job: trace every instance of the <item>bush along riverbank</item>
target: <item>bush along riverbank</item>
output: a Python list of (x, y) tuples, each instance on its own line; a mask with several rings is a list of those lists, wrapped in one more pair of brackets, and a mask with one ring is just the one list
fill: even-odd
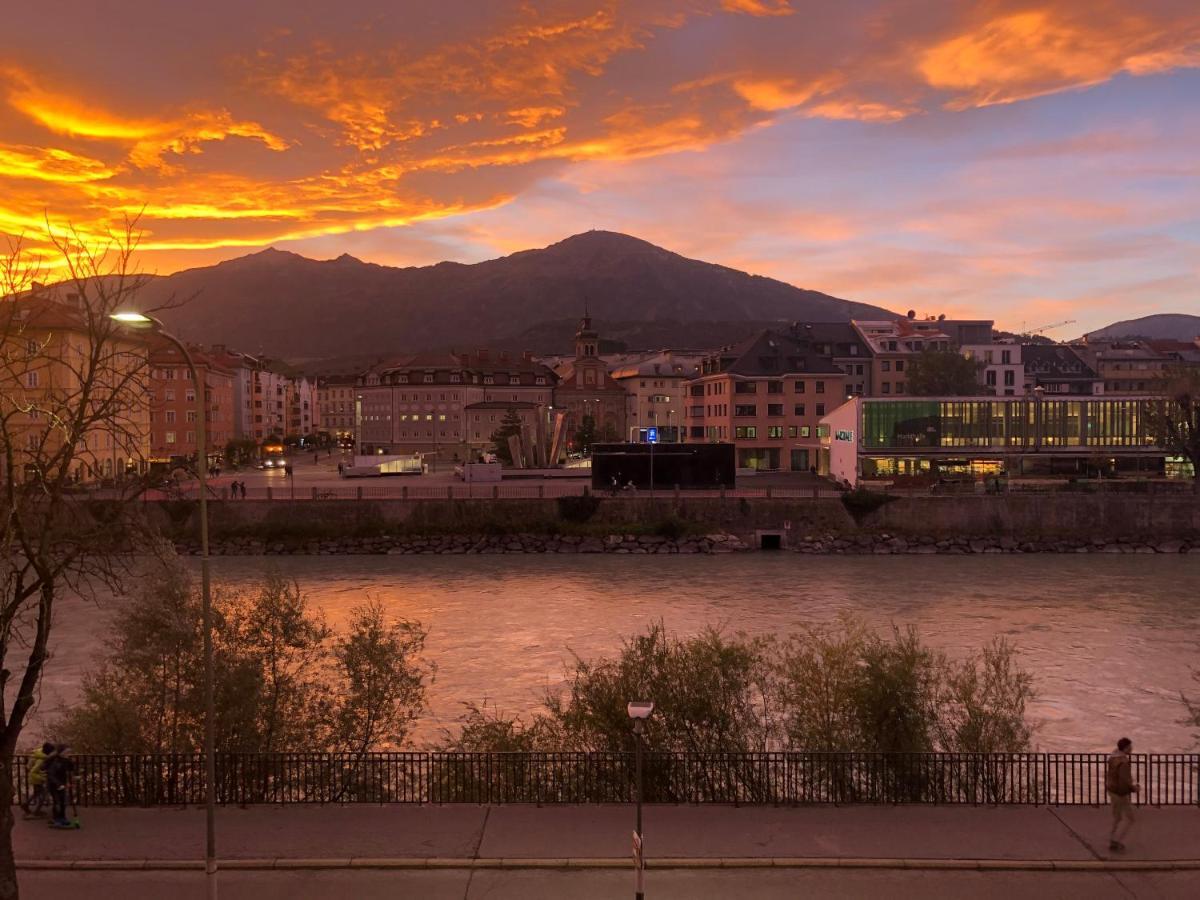
[[(506, 535), (357, 536), (336, 539), (282, 540), (244, 536), (213, 541), (210, 551), (213, 555), (373, 555), (542, 553), (685, 554), (717, 554), (760, 550), (763, 536), (719, 533), (673, 537), (649, 534), (614, 534), (603, 536), (556, 535), (519, 533)], [(781, 537), (779, 551), (806, 554), (875, 555), (906, 554), (1094, 553), (1161, 554), (1200, 553), (1200, 540), (1192, 541), (1143, 538), (1021, 541), (1010, 537), (968, 536), (940, 539), (929, 536), (907, 538), (885, 533), (841, 536), (833, 534)], [(177, 542), (176, 547), (181, 554), (197, 555), (201, 551), (197, 542)]]

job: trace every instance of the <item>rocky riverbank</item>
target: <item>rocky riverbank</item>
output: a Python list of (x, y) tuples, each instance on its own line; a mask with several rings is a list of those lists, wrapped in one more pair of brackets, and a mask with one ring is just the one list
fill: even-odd
[[(715, 533), (705, 535), (673, 538), (657, 535), (609, 535), (605, 537), (525, 534), (502, 535), (384, 536), (284, 542), (247, 537), (224, 539), (213, 543), (211, 554), (229, 556), (287, 555), (568, 553), (665, 554), (709, 554), (743, 552), (759, 549), (755, 536)], [(783, 537), (782, 551), (810, 554), (877, 555), (903, 554), (1092, 553), (1169, 554), (1200, 553), (1200, 541), (1142, 539), (1022, 541), (1009, 537), (983, 536), (937, 539), (932, 537), (908, 538), (882, 533), (847, 536), (832, 534)], [(181, 554), (199, 554), (198, 543), (182, 543), (177, 546)]]

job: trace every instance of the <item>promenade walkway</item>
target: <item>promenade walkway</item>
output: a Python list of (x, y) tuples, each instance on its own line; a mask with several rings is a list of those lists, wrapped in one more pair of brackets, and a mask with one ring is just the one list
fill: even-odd
[[(644, 814), (650, 897), (701, 900), (739, 895), (771, 900), (801, 896), (886, 898), (975, 897), (1183, 898), (1200, 896), (1200, 808), (1145, 808), (1123, 855), (1107, 851), (1108, 811), (1100, 807), (804, 807), (800, 808), (649, 806)], [(623, 895), (631, 887), (632, 806), (535, 807), (531, 806), (359, 806), (263, 807), (218, 810), (222, 898), (396, 897), (451, 898), (597, 898)], [(56, 832), (35, 821), (17, 821), (13, 836), (26, 898), (54, 897), (85, 892), (88, 897), (167, 896), (180, 900), (202, 897), (203, 810), (196, 809), (96, 809), (82, 809), (83, 829)]]

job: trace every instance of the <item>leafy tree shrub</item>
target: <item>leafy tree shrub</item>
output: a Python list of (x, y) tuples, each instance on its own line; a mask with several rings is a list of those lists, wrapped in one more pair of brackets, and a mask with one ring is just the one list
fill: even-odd
[[(346, 629), (335, 633), (309, 606), (297, 584), (269, 571), (255, 590), (243, 593), (218, 590), (214, 593), (215, 738), (219, 750), (248, 752), (279, 752), (293, 750), (361, 751), (399, 746), (404, 742), (412, 718), (424, 707), (424, 692), (434, 668), (422, 657), (425, 633), (418, 623), (388, 619), (381, 607), (369, 602), (353, 609)], [(105, 660), (83, 679), (83, 700), (57, 723), (58, 735), (82, 752), (197, 752), (202, 744), (204, 706), (201, 602), (190, 575), (177, 561), (171, 561), (147, 580), (117, 617)]]
[(519, 436), (522, 431), (522, 419), (515, 408), (509, 408), (498, 427), (490, 436), (497, 458), (505, 465), (512, 465), (513, 461), (507, 438), (513, 436)]

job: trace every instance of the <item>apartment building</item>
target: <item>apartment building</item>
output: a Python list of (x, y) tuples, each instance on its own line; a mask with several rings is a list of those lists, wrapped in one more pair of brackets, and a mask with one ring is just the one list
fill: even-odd
[[(150, 355), (150, 395), (151, 452), (154, 460), (169, 463), (195, 459), (200, 451), (198, 432), (197, 388), (186, 359), (174, 345), (164, 340), (154, 339)], [(210, 465), (220, 463), (225, 445), (236, 437), (234, 396), (235, 372), (218, 362), (217, 358), (198, 347), (189, 347), (189, 352), (203, 386), (207, 456)]]
[(791, 334), (798, 339), (810, 342), (815, 352), (831, 359), (833, 363), (845, 373), (846, 395), (871, 395), (873, 390), (873, 363), (870, 347), (852, 323), (792, 323)]
[[(0, 394), (4, 395), (9, 434), (13, 436), (12, 463), (16, 479), (40, 478), (39, 463), (51, 459), (61, 449), (64, 431), (56, 425), (79, 394), (82, 372), (88, 371), (92, 350), (92, 334), (82, 302), (71, 292), (60, 299), (40, 295), (5, 303), (5, 326), (0, 347)], [(88, 428), (78, 439), (74, 462), (68, 476), (80, 482), (103, 481), (146, 471), (150, 454), (150, 406), (146, 396), (149, 384), (148, 349), (144, 334), (115, 329), (106, 339), (106, 353), (93, 370), (93, 412), (102, 404), (111, 404), (111, 415)], [(7, 464), (0, 454), (0, 469)]]
[(1058, 344), (1023, 344), (1022, 349), (1022, 358), (1024, 373), (1024, 388), (1026, 392), (1039, 390), (1045, 394), (1100, 395), (1104, 393), (1104, 381), (1097, 374), (1076, 352), (1071, 346)]
[(686, 441), (684, 409), (688, 383), (698, 375), (705, 354), (698, 351), (662, 350), (631, 359), (611, 371), (611, 378), (625, 391), (627, 398), (627, 441), (638, 442), (645, 440), (647, 427), (657, 427), (659, 442), (680, 443)]
[(981, 367), (978, 374), (981, 395), (1000, 396), (1018, 396), (1024, 393), (1024, 367), (1022, 359), (1021, 344), (989, 344), (969, 344), (960, 346), (960, 352), (966, 357), (979, 363)]
[[(490, 437), (508, 407), (536, 411), (536, 416), (547, 417), (553, 400), (556, 377), (552, 371), (534, 361), (531, 354), (512, 355), (481, 350), (471, 354), (414, 354), (377, 367), (358, 379), (356, 402), (360, 403), (358, 438), (361, 453), (430, 453), (438, 457), (463, 459), (490, 445)], [(478, 404), (488, 404), (474, 409), (469, 421), (468, 408)]]
[(335, 375), (317, 379), (317, 407), (320, 429), (326, 432), (336, 441), (353, 440), (355, 431), (355, 403), (358, 375)]
[(738, 469), (805, 471), (820, 467), (818, 427), (821, 418), (845, 401), (847, 376), (829, 357), (818, 353), (810, 340), (771, 330), (766, 330), (704, 358), (699, 375), (690, 383), (686, 418), (689, 441), (726, 441), (735, 444)]
[(1073, 346), (1075, 351), (1096, 373), (1103, 382), (1105, 394), (1142, 395), (1154, 391), (1172, 364), (1171, 357), (1152, 348), (1147, 342), (1134, 340), (1114, 341), (1087, 341)]
[(872, 364), (871, 375), (872, 395), (880, 396), (904, 395), (908, 393), (907, 373), (912, 361), (921, 353), (928, 350), (946, 351), (953, 348), (951, 336), (941, 329), (937, 320), (922, 320), (904, 318), (896, 320), (854, 320), (851, 324), (870, 350)]

